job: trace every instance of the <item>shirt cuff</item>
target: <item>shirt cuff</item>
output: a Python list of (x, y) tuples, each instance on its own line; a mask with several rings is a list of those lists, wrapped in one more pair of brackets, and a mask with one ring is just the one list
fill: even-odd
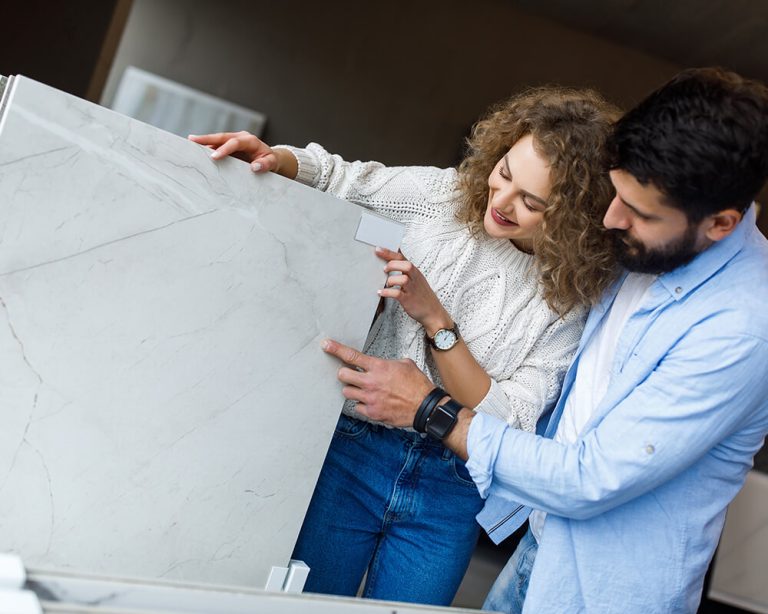
[(486, 414), (497, 418), (502, 421), (507, 422), (512, 412), (508, 398), (501, 386), (497, 381), (491, 378), (491, 385), (485, 397), (474, 408), (476, 412)]
[(289, 151), (296, 159), (298, 170), (295, 180), (303, 184), (311, 187), (315, 187), (319, 180), (320, 165), (314, 155), (305, 149), (298, 148), (288, 145), (275, 145), (271, 149), (283, 149)]
[(496, 417), (481, 413), (476, 413), (470, 424), (467, 439), (467, 445), (468, 459), (466, 463), (466, 467), (476, 485), (481, 497), (487, 498), (492, 483), (495, 466), (504, 435), (509, 426), (506, 422)]

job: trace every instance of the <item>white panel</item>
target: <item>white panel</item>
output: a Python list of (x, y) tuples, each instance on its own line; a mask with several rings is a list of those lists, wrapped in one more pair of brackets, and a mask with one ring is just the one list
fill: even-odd
[(20, 553), (27, 565), (72, 568), (138, 577), (166, 578), (263, 587), (271, 567), (287, 565), (343, 400), (335, 376), (338, 365), (320, 351), (319, 342), (328, 335), (359, 347), (364, 341), (385, 275), (371, 248), (354, 240), (361, 212), (358, 207), (273, 175), (255, 176), (244, 163), (234, 159), (212, 162), (205, 148), (22, 77), (14, 78), (0, 136), (0, 412), (0, 550)]

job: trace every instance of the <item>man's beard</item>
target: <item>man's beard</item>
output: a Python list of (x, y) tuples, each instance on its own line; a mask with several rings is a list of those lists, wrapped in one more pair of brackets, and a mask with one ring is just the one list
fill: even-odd
[(697, 226), (689, 223), (688, 227), (683, 235), (675, 241), (660, 248), (650, 249), (640, 242), (630, 237), (625, 230), (613, 229), (609, 231), (613, 244), (614, 253), (618, 262), (628, 270), (633, 272), (653, 274), (662, 274), (673, 270), (690, 262), (700, 251), (696, 248)]

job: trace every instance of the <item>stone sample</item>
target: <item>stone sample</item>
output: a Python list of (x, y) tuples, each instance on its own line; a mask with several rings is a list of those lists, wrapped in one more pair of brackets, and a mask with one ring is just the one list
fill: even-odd
[(28, 567), (64, 568), (118, 575), (263, 587), (272, 566), (287, 565), (342, 403), (335, 362), (322, 353), (319, 341), (328, 336), (361, 347), (371, 322), (385, 276), (371, 246), (353, 240), (363, 209), (274, 175), (255, 175), (239, 160), (212, 161), (204, 147), (22, 77), (12, 77), (4, 89), (0, 127), (0, 551), (18, 552)]

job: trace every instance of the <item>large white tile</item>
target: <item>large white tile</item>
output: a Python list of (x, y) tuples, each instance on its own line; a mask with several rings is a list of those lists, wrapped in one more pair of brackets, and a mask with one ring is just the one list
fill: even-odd
[(271, 566), (287, 564), (341, 405), (340, 389), (335, 380), (337, 365), (319, 351), (320, 340), (328, 335), (361, 346), (373, 315), (384, 273), (370, 246), (354, 241), (360, 208), (273, 175), (255, 176), (240, 160), (211, 161), (205, 148), (21, 77), (12, 79), (0, 129), (0, 443), (0, 551), (19, 552), (28, 566), (63, 567), (132, 576), (263, 586)]

